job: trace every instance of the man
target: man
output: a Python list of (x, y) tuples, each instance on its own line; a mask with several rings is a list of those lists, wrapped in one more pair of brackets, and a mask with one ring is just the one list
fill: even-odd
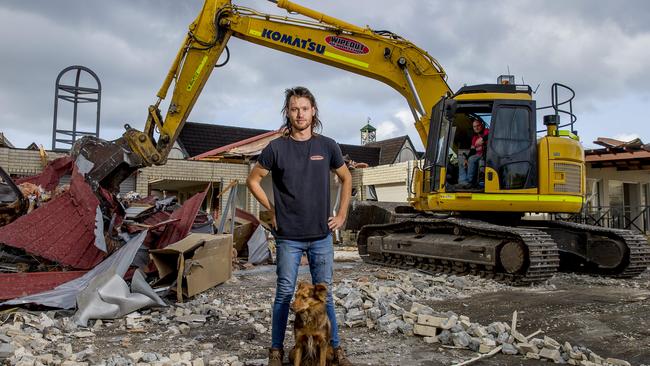
[[(307, 254), (313, 284), (324, 283), (328, 284), (327, 312), (331, 325), (331, 344), (335, 350), (335, 359), (339, 365), (351, 365), (339, 343), (338, 330), (332, 295), (333, 257), (334, 253), (331, 232), (342, 227), (346, 219), (351, 193), (351, 175), (344, 162), (340, 149), (335, 141), (314, 131), (322, 126), (318, 116), (318, 108), (314, 97), (310, 91), (302, 86), (285, 90), (285, 101), (282, 113), (285, 120), (285, 135), (271, 142), (262, 152), (247, 180), (248, 187), (257, 200), (271, 213), (273, 233), (276, 239), (277, 261), (277, 273), (276, 294), (273, 306), (272, 325), (272, 344), (269, 354), (269, 366), (282, 365), (284, 339), (290, 304), (295, 288), (300, 261), (303, 251)], [(335, 216), (330, 217), (330, 169), (335, 172), (342, 184), (339, 210)], [(269, 200), (261, 186), (261, 179), (272, 171), (274, 206)]]
[(479, 161), (483, 158), (485, 147), (487, 143), (489, 133), (489, 129), (485, 127), (485, 125), (483, 121), (479, 119), (473, 119), (472, 123), (473, 133), (471, 144), (470, 154), (468, 158), (464, 160), (464, 166), (459, 166), (459, 184), (466, 188), (474, 187), (478, 186), (476, 181), (479, 169)]

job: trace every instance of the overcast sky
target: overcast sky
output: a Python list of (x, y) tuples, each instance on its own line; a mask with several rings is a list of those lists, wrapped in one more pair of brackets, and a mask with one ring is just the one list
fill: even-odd
[[(355, 24), (394, 32), (410, 40), (436, 58), (447, 72), (449, 84), (454, 91), (466, 84), (490, 83), (508, 70), (537, 90), (538, 106), (549, 104), (551, 83), (560, 82), (573, 87), (577, 94), (573, 107), (578, 117), (577, 129), (585, 146), (590, 147), (598, 136), (627, 140), (637, 137), (650, 143), (648, 108), (650, 96), (650, 1), (577, 1), (518, 1), (344, 0), (298, 0), (300, 4)], [(16, 147), (25, 147), (32, 142), (51, 148), (55, 80), (59, 72), (69, 65), (83, 65), (95, 71), (102, 83), (102, 97), (100, 138), (114, 139), (120, 136), (125, 122), (141, 130), (144, 125), (147, 106), (151, 105), (190, 24), (202, 6), (202, 1), (65, 1), (17, 1), (1, 0), (0, 6), (0, 129)], [(415, 144), (422, 149), (406, 101), (395, 91), (382, 83), (233, 38), (229, 44), (231, 59), (226, 67), (214, 70), (188, 121), (276, 130), (281, 124), (280, 112), (284, 88), (297, 85), (308, 86), (317, 97), (325, 134), (342, 143), (359, 144), (359, 130), (370, 116), (380, 139), (409, 134)], [(286, 15), (285, 11), (264, 0), (246, 0), (235, 3), (269, 13)], [(93, 109), (86, 105), (80, 114), (83, 129), (94, 129)], [(61, 109), (59, 128), (71, 128), (64, 123), (72, 114), (70, 107)]]

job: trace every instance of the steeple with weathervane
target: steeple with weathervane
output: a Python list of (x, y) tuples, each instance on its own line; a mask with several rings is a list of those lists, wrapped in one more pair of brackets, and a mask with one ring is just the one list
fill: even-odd
[(367, 119), (367, 124), (360, 129), (361, 135), (361, 145), (365, 145), (376, 141), (376, 128), (374, 128), (370, 123), (371, 119), (369, 116)]

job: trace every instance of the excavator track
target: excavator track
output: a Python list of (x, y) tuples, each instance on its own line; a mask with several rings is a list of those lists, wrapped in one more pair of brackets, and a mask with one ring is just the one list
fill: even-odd
[(621, 242), (625, 247), (625, 256), (620, 265), (615, 268), (607, 269), (599, 269), (584, 272), (591, 274), (617, 278), (631, 278), (637, 276), (646, 270), (650, 264), (650, 247), (645, 236), (629, 230), (616, 229), (590, 225), (561, 221), (541, 221), (542, 225), (557, 228), (561, 228), (578, 232), (603, 236)]
[[(365, 225), (359, 233), (358, 240), (359, 251), (364, 261), (368, 263), (407, 269), (417, 268), (425, 272), (436, 272), (478, 275), (487, 278), (491, 278), (514, 285), (525, 285), (542, 282), (550, 278), (557, 272), (560, 261), (557, 247), (551, 236), (542, 231), (531, 228), (510, 227), (492, 224), (481, 221), (454, 217), (444, 218), (413, 218), (405, 217), (403, 222), (399, 217), (394, 223)], [(512, 245), (517, 271), (507, 271), (497, 258), (491, 258), (492, 263), (477, 263), (477, 260), (444, 257), (425, 252), (415, 253), (408, 243), (402, 250), (398, 240), (392, 239), (395, 243), (383, 245), (384, 240), (389, 240), (390, 235), (401, 235), (407, 238), (413, 234), (415, 238), (430, 234), (440, 233), (452, 233), (460, 239), (469, 235), (483, 238), (492, 242), (487, 249), (498, 257), (505, 245)], [(376, 237), (381, 237), (382, 249), (375, 251), (377, 245), (368, 245), (369, 241), (380, 240)], [(433, 245), (425, 245), (418, 248), (433, 248)]]

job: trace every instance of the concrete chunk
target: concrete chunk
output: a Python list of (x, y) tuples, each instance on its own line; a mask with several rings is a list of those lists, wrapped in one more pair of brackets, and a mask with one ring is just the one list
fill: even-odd
[(433, 327), (442, 328), (442, 325), (446, 322), (448, 318), (428, 315), (424, 314), (419, 314), (417, 317), (417, 323), (423, 325), (425, 325)]
[(483, 354), (488, 353), (493, 350), (496, 346), (492, 346), (482, 343), (479, 345), (479, 349), (478, 352)]
[(563, 360), (562, 358), (559, 350), (550, 348), (543, 348), (539, 353), (540, 357), (544, 358), (549, 359), (555, 362), (560, 362)]
[(525, 342), (523, 343), (518, 343), (515, 345), (521, 354), (533, 353), (536, 354), (539, 352), (538, 348), (530, 343)]
[(544, 336), (544, 344), (545, 348), (555, 349), (556, 350), (560, 349), (561, 345), (558, 342), (551, 338), (547, 336)]
[(518, 354), (518, 350), (512, 344), (508, 343), (504, 343), (503, 342), (501, 351), (503, 354), (514, 355)]
[(525, 358), (530, 359), (540, 359), (540, 355), (538, 353), (534, 353), (530, 352), (525, 354)]
[(435, 337), (437, 332), (437, 328), (435, 327), (419, 324), (415, 324), (413, 327), (413, 332), (414, 334), (428, 337)]

